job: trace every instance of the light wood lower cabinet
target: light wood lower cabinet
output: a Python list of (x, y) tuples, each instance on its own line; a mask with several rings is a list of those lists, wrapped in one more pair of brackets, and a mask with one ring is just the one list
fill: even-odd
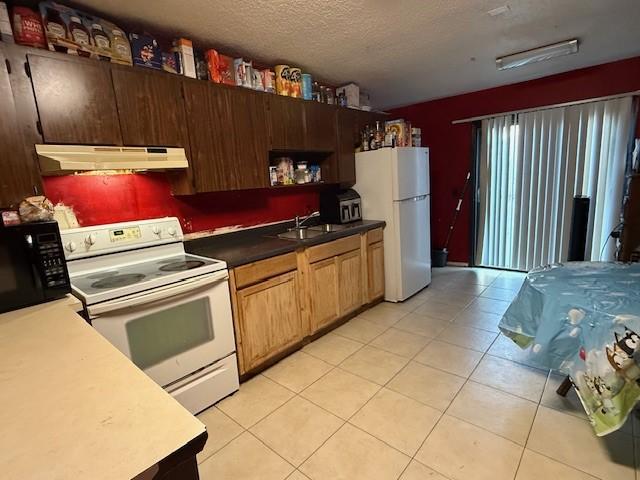
[(310, 313), (311, 331), (313, 332), (336, 321), (340, 317), (339, 293), (339, 279), (338, 266), (334, 257), (313, 263), (308, 265), (308, 290), (307, 294), (310, 305)]
[(299, 286), (298, 271), (293, 271), (236, 291), (236, 340), (238, 344), (238, 352), (241, 357), (241, 373), (247, 372), (300, 341), (303, 337), (302, 315), (299, 300)]
[(367, 274), (366, 278), (367, 284), (368, 301), (371, 302), (384, 296), (385, 288), (384, 259), (384, 249), (383, 242), (381, 241), (367, 245)]
[(341, 317), (346, 315), (358, 309), (363, 305), (362, 290), (362, 257), (361, 250), (359, 249), (354, 251), (337, 256), (336, 260), (338, 272), (339, 298), (339, 311)]

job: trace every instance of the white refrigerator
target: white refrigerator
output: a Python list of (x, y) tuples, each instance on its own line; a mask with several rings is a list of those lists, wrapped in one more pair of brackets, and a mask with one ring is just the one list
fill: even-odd
[(365, 219), (385, 220), (386, 224), (384, 233), (385, 300), (393, 302), (404, 301), (431, 283), (430, 210), (429, 149), (422, 147), (404, 147), (402, 148), (385, 148), (356, 154), (356, 182), (354, 189), (362, 196), (362, 212)]

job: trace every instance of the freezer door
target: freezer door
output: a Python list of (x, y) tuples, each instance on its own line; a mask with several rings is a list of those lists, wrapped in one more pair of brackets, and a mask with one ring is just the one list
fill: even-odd
[(409, 199), (415, 197), (429, 194), (429, 161), (427, 148), (411, 147), (393, 149), (392, 162), (392, 170), (393, 182), (392, 193), (394, 201)]
[(405, 300), (425, 287), (431, 282), (430, 233), (429, 202), (429, 196), (425, 195), (402, 201), (395, 202), (397, 246), (395, 275), (396, 299), (391, 301), (400, 301)]

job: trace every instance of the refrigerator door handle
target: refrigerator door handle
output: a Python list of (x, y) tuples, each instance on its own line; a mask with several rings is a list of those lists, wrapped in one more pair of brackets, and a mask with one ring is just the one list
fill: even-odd
[(423, 195), (415, 197), (414, 197), (401, 200), (397, 200), (397, 202), (416, 202), (421, 201), (427, 198), (429, 196), (427, 195)]

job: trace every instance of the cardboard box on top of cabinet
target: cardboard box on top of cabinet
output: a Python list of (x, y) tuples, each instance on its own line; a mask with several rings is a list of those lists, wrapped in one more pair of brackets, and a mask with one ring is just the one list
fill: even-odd
[(162, 69), (162, 56), (161, 51), (157, 42), (154, 38), (147, 34), (143, 34), (129, 33), (130, 38), (134, 65), (156, 69)]
[(195, 59), (192, 41), (185, 38), (179, 38), (173, 42), (173, 50), (178, 53), (182, 70), (182, 74), (191, 78), (196, 78), (196, 72)]
[(346, 98), (347, 106), (352, 107), (360, 107), (360, 89), (358, 85), (354, 83), (349, 83), (349, 84), (336, 88), (336, 96), (340, 96), (342, 93)]

